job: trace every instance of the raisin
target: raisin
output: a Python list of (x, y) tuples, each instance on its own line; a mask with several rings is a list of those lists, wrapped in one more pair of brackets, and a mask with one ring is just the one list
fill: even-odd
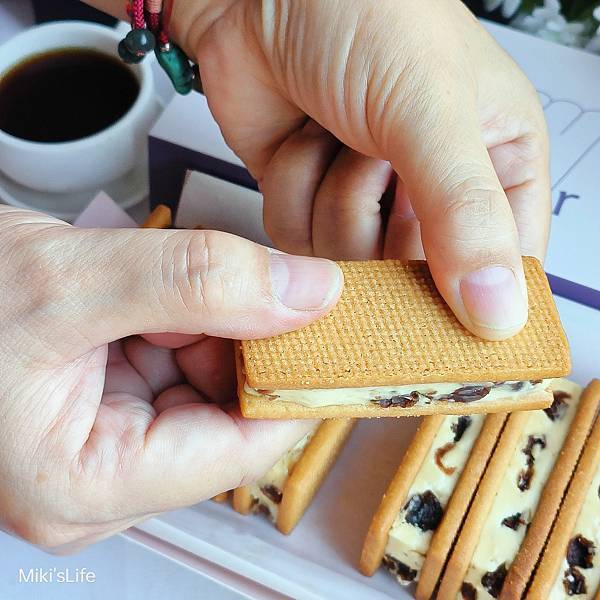
[(520, 491), (524, 491), (529, 489), (531, 481), (533, 474), (533, 470), (528, 468), (524, 470), (520, 471), (517, 481), (517, 486)]
[(502, 525), (507, 527), (516, 531), (521, 525), (525, 525), (526, 521), (521, 518), (523, 513), (518, 512), (511, 516), (504, 518), (501, 523)]
[(417, 575), (417, 571), (409, 567), (409, 566), (389, 555), (384, 555), (383, 560), (384, 565), (403, 582), (408, 583), (414, 581)]
[(397, 407), (405, 408), (410, 407), (416, 404), (419, 398), (419, 393), (414, 391), (409, 394), (403, 395), (397, 395), (387, 398), (373, 400), (378, 404), (384, 408), (394, 407), (399, 406)]
[(513, 391), (518, 391), (522, 390), (525, 386), (525, 382), (523, 381), (517, 381), (515, 382), (507, 382), (508, 387)]
[(405, 518), (408, 523), (425, 531), (435, 530), (441, 521), (443, 514), (443, 509), (438, 499), (433, 492), (428, 490), (422, 494), (416, 494), (409, 499), (404, 508), (407, 512)]
[(576, 595), (587, 594), (587, 587), (584, 575), (575, 567), (571, 567), (564, 571), (563, 586), (568, 596)]
[(495, 571), (487, 572), (481, 579), (482, 586), (483, 586), (493, 598), (498, 598), (502, 589), (507, 573), (505, 563), (502, 563)]
[(451, 429), (454, 434), (454, 438), (453, 440), (455, 443), (461, 440), (465, 432), (472, 423), (472, 418), (469, 416), (460, 416), (456, 422), (451, 425)]
[(561, 391), (554, 391), (553, 394), (554, 400), (550, 407), (543, 410), (547, 416), (551, 421), (560, 420), (564, 415), (569, 405), (566, 399), (570, 399), (571, 395), (565, 392)]
[(533, 385), (537, 385), (542, 383), (543, 381), (542, 379), (539, 379), (535, 380), (530, 380), (530, 383)]
[(456, 471), (456, 467), (448, 467), (443, 464), (443, 459), (446, 453), (453, 449), (455, 447), (455, 443), (449, 442), (444, 445), (436, 450), (435, 455), (435, 462), (438, 467), (441, 471), (447, 475), (452, 475)]
[(260, 394), (266, 396), (270, 399), (275, 399), (279, 398), (279, 396), (275, 394), (270, 390), (262, 389), (257, 389), (256, 391)]
[(531, 483), (534, 473), (534, 467), (535, 457), (533, 456), (533, 452), (536, 445), (539, 446), (542, 450), (546, 448), (546, 440), (545, 436), (538, 437), (530, 435), (526, 446), (521, 450), (526, 456), (526, 462), (527, 468), (521, 471), (518, 476), (517, 485), (519, 490), (524, 491), (530, 488)]
[(463, 600), (477, 600), (477, 591), (473, 585), (467, 582), (463, 582), (461, 586), (461, 593)]
[(251, 509), (254, 514), (261, 514), (265, 516), (271, 520), (273, 520), (273, 516), (268, 506), (260, 502), (258, 498), (253, 498), (251, 506)]
[(266, 485), (260, 488), (260, 489), (263, 494), (273, 502), (277, 504), (281, 503), (282, 497), (282, 492), (275, 486), (271, 484)]
[(593, 542), (580, 535), (577, 535), (569, 541), (566, 555), (568, 564), (572, 567), (576, 566), (586, 569), (593, 567), (593, 557), (595, 553), (595, 546)]
[(466, 386), (456, 389), (451, 393), (438, 398), (441, 400), (452, 402), (467, 403), (479, 400), (489, 394), (491, 387), (482, 385), (474, 385), (470, 386)]

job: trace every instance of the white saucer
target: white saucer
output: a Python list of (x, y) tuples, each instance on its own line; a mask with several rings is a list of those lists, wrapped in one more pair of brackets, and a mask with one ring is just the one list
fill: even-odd
[(79, 192), (65, 194), (41, 192), (27, 188), (15, 182), (0, 172), (0, 201), (13, 206), (35, 210), (46, 213), (66, 221), (73, 221), (99, 191), (104, 191), (123, 209), (127, 209), (139, 203), (147, 197), (149, 191), (148, 170), (147, 161), (139, 165), (120, 178), (96, 188)]

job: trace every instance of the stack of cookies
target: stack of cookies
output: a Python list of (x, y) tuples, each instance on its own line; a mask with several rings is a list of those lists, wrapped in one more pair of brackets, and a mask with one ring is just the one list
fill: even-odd
[(461, 598), (468, 600), (489, 598), (520, 599), (565, 598), (575, 594), (583, 598), (594, 598), (600, 577), (600, 559), (594, 557), (600, 541), (600, 509), (598, 473), (600, 450), (600, 419), (594, 424), (600, 401), (600, 381), (595, 380), (582, 392), (578, 385), (563, 379), (555, 382), (552, 405), (546, 409), (502, 415), (475, 416), (461, 422), (462, 417), (428, 417), (417, 433), (374, 517), (364, 545), (360, 564), (362, 572), (371, 576), (382, 562), (401, 584), (416, 582), (416, 598)]
[[(535, 258), (523, 258), (529, 296), (529, 319), (523, 331), (505, 342), (488, 342), (471, 335), (456, 319), (436, 289), (426, 263), (391, 261), (340, 262), (346, 282), (339, 304), (326, 317), (298, 331), (268, 339), (241, 341), (236, 352), (238, 391), (242, 413), (246, 418), (313, 418), (321, 421), (258, 481), (233, 492), (233, 506), (239, 513), (262, 512), (284, 533), (289, 533), (301, 518), (344, 445), (357, 417), (425, 416), (373, 518), (362, 552), (360, 570), (370, 576), (383, 564), (401, 584), (416, 584), (416, 598), (464, 599), (503, 598), (559, 599), (572, 596), (600, 599), (600, 419), (594, 424), (600, 398), (600, 381), (595, 381), (584, 391), (563, 377), (570, 371), (569, 349), (542, 266)], [(169, 227), (170, 215), (160, 208), (144, 226)]]

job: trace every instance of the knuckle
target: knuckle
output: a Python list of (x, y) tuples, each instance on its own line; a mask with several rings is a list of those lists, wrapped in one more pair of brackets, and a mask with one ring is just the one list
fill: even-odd
[(167, 246), (162, 254), (159, 297), (165, 311), (177, 310), (183, 303), (190, 313), (208, 315), (218, 312), (225, 302), (230, 281), (225, 262), (220, 254), (219, 232), (199, 231), (190, 235), (176, 236), (166, 242)]
[(312, 255), (312, 241), (311, 232), (301, 227), (295, 227), (283, 222), (279, 219), (267, 217), (264, 221), (265, 230), (269, 238), (277, 248), (283, 251), (293, 253)]
[(36, 229), (25, 230), (23, 236), (13, 237), (3, 253), (5, 257), (3, 275), (9, 278), (10, 284), (13, 288), (15, 301), (12, 308), (21, 317), (34, 314), (42, 314), (46, 317), (51, 317), (55, 314), (60, 314), (61, 308), (67, 300), (69, 295), (67, 280), (64, 276), (64, 267), (59, 257), (61, 252), (56, 237), (48, 231), (40, 231)]
[(492, 182), (483, 178), (473, 177), (456, 183), (447, 189), (446, 201), (438, 216), (452, 227), (460, 230), (466, 228), (470, 230), (477, 229), (481, 231), (482, 235), (486, 235), (497, 229), (498, 225), (504, 222), (504, 218), (507, 214), (508, 206), (504, 193)]
[(547, 159), (549, 152), (549, 140), (547, 131), (545, 126), (545, 122), (538, 125), (534, 125), (532, 131), (520, 139), (521, 160), (530, 163), (535, 163), (543, 159)]

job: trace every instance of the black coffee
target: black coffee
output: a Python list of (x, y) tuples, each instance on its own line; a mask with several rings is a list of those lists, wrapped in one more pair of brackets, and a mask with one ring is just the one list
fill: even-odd
[(16, 137), (35, 142), (64, 142), (80, 139), (97, 133), (108, 127), (122, 117), (134, 103), (139, 93), (139, 83), (132, 71), (117, 59), (94, 50), (72, 48), (53, 51), (33, 56), (14, 67), (0, 78), (0, 129)]

